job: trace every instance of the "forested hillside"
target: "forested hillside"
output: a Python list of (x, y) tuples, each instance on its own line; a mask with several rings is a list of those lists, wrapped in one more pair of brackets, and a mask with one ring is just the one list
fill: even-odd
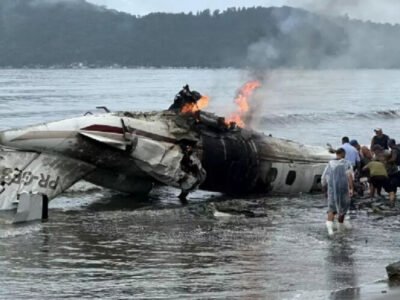
[(90, 4), (83, 0), (0, 0), (0, 67), (48, 67), (52, 66), (69, 67), (77, 64), (95, 67), (109, 66), (200, 67), (261, 67), (265, 68), (288, 67), (313, 68), (328, 67), (340, 68), (353, 67), (376, 68), (387, 67), (391, 68), (400, 67), (399, 52), (400, 26), (385, 25), (351, 20), (344, 18), (329, 18), (298, 9), (286, 7), (274, 8), (229, 9), (225, 11), (205, 11), (194, 14), (176, 14), (156, 13), (141, 17), (130, 15)]

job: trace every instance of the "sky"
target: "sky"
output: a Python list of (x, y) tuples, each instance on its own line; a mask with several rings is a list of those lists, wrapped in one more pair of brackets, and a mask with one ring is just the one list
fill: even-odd
[(347, 15), (352, 18), (372, 21), (384, 23), (400, 23), (400, 0), (87, 0), (87, 1), (107, 7), (137, 15), (144, 15), (153, 12), (195, 12), (207, 9), (214, 10), (216, 9), (223, 10), (229, 7), (274, 6), (281, 6), (285, 5), (304, 8), (308, 10), (333, 15)]

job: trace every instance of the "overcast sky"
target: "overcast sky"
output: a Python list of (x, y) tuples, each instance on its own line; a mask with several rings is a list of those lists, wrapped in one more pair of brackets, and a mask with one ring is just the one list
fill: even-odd
[(131, 13), (137, 15), (144, 15), (153, 12), (187, 12), (191, 11), (196, 12), (207, 8), (213, 10), (218, 9), (223, 10), (229, 7), (269, 6), (279, 6), (286, 5), (307, 8), (305, 9), (332, 14), (337, 14), (342, 15), (347, 14), (351, 17), (354, 18), (379, 22), (400, 23), (400, 0), (196, 0), (100, 0), (87, 0), (87, 1), (109, 7), (114, 9)]

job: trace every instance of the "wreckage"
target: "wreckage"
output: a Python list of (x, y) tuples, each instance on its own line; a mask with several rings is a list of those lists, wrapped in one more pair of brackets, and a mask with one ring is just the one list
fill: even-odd
[(245, 128), (244, 117), (251, 116), (248, 100), (261, 83), (257, 81), (249, 81), (239, 90), (235, 100), (239, 109), (226, 119), (200, 110), (209, 103), (209, 98), (191, 90), (187, 84), (176, 96), (174, 102), (167, 111), (147, 113), (127, 112), (110, 113), (104, 106), (105, 114), (95, 114), (88, 112), (84, 116), (0, 133), (0, 210), (14, 213), (14, 222), (19, 222), (47, 218), (49, 201), (82, 179), (101, 186), (133, 194), (148, 194), (155, 184), (163, 184), (181, 189), (180, 199), (186, 202), (186, 196), (196, 188), (236, 195), (243, 195), (256, 192), (294, 193), (320, 190), (321, 177), (325, 164), (330, 158), (325, 149), (307, 146), (261, 134)]
[(200, 111), (185, 113), (170, 111), (164, 111), (143, 113), (125, 112), (88, 113), (83, 116), (20, 129), (8, 130), (0, 133), (0, 210), (14, 212), (14, 222), (34, 220), (47, 217), (47, 208), (48, 202), (82, 179), (97, 185), (123, 192), (135, 194), (148, 194), (155, 184), (167, 185), (178, 188), (187, 193), (196, 189), (221, 192), (233, 195), (243, 195), (251, 193), (293, 193), (319, 191), (321, 176), (326, 163), (331, 157), (324, 148), (307, 146), (265, 135), (252, 130), (241, 128), (233, 123), (227, 125), (224, 119), (209, 113)]

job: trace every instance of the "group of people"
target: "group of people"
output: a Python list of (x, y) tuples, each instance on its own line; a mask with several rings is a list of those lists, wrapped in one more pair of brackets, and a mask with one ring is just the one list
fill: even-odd
[(333, 234), (333, 222), (336, 215), (338, 217), (339, 229), (345, 227), (344, 222), (345, 216), (350, 206), (351, 198), (357, 194), (362, 195), (364, 191), (365, 181), (368, 177), (370, 198), (374, 199), (376, 192), (380, 197), (382, 188), (389, 194), (390, 207), (394, 207), (396, 199), (396, 193), (397, 189), (400, 185), (400, 145), (397, 145), (395, 140), (384, 134), (381, 128), (375, 128), (375, 135), (372, 139), (370, 149), (366, 146), (362, 146), (355, 140), (351, 140), (347, 137), (343, 137), (341, 147), (335, 150), (331, 148), (331, 152), (336, 153), (336, 159), (330, 161), (326, 167), (322, 177), (322, 185), (325, 189), (328, 201), (328, 214), (326, 224), (328, 230), (328, 234)]

